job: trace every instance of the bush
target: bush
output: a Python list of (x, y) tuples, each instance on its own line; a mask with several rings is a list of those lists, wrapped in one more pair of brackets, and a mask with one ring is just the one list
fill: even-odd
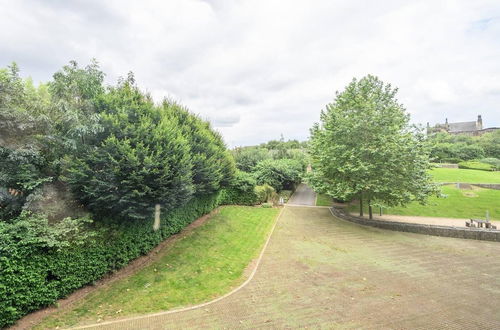
[(303, 171), (303, 165), (299, 160), (289, 159), (279, 159), (275, 160), (265, 160), (258, 163), (254, 173), (258, 185), (268, 184), (274, 188), (278, 192), (284, 189), (289, 190), (294, 190), (296, 185), (301, 182), (301, 178)]
[(458, 164), (459, 168), (464, 169), (471, 169), (489, 171), (493, 171), (494, 169), (494, 167), (492, 165), (484, 163), (477, 161), (464, 161), (466, 162), (461, 162)]
[(228, 188), (221, 190), (220, 204), (237, 205), (254, 205), (258, 203), (258, 198), (254, 190), (256, 185), (256, 181), (254, 177), (250, 174), (242, 171), (237, 171), (233, 179)]
[(265, 184), (260, 186), (256, 186), (254, 190), (256, 195), (257, 195), (257, 200), (261, 203), (269, 202), (269, 201), (273, 199), (273, 198), (276, 193), (274, 188), (267, 184)]
[(155, 204), (160, 204), (163, 209), (170, 210), (182, 206), (195, 195), (205, 195), (220, 190), (227, 180), (231, 180), (234, 170), (234, 164), (219, 135), (210, 129), (209, 125), (176, 104), (166, 102), (160, 107), (155, 106), (149, 96), (143, 94), (131, 82), (125, 82), (117, 88), (113, 89), (99, 100), (98, 106), (102, 119), (103, 132), (99, 135), (96, 142), (84, 151), (67, 158), (66, 165), (66, 179), (75, 195), (84, 205), (100, 218), (112, 217), (141, 220), (153, 215)]
[[(107, 220), (94, 223), (94, 239), (84, 241), (83, 245), (57, 246), (62, 237), (66, 239), (74, 233), (75, 223), (68, 223), (60, 230), (52, 229), (51, 235), (43, 235), (53, 239), (39, 241), (35, 235), (24, 239), (22, 234), (28, 232), (35, 233), (33, 225), (45, 221), (43, 217), (23, 215), (21, 220), (27, 223), (19, 225), (0, 222), (0, 298), (0, 328), (8, 326), (27, 313), (49, 305), (79, 288), (99, 279), (111, 271), (121, 268), (133, 259), (145, 254), (169, 236), (178, 232), (191, 222), (214, 209), (220, 200), (218, 194), (195, 198), (184, 206), (163, 214), (160, 229), (153, 232), (153, 221), (152, 217), (145, 221), (125, 221)], [(32, 239), (38, 242), (33, 244)]]
[(500, 170), (500, 159), (496, 158), (484, 158), (479, 161), (482, 163), (488, 164), (493, 166), (495, 170)]

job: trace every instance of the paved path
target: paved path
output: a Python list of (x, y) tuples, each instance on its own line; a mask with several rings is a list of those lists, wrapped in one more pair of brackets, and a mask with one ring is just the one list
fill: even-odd
[(315, 206), (316, 198), (316, 194), (311, 188), (306, 185), (302, 183), (301, 183), (296, 190), (289, 200), (287, 204), (294, 205), (298, 205)]
[(253, 280), (241, 290), (222, 300), (202, 308), (173, 314), (144, 317), (131, 321), (109, 324), (101, 328), (134, 329), (206, 328), (210, 329), (257, 328), (287, 328), (412, 329), (449, 328), (488, 329), (499, 328), (500, 322), (500, 243), (457, 239), (396, 232), (361, 226), (334, 218), (326, 208), (297, 207), (285, 207)]
[[(465, 222), (471, 220), (469, 219), (452, 218), (436, 217), (413, 216), (391, 215), (383, 215), (381, 216), (374, 214), (374, 219), (379, 220), (402, 222), (422, 224), (437, 225), (445, 226), (462, 227), (466, 228)], [(495, 220), (491, 220), (491, 223), (499, 228), (500, 228), (500, 221)], [(355, 216), (359, 216), (359, 212), (351, 212), (350, 214)], [(369, 218), (366, 214), (364, 218)]]

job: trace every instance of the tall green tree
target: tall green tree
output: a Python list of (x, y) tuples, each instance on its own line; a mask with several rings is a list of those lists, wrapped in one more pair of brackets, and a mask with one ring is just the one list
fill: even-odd
[(409, 125), (409, 116), (403, 106), (396, 98), (397, 89), (373, 76), (369, 75), (359, 80), (353, 79), (343, 92), (337, 93), (334, 101), (326, 106), (326, 110), (321, 112), (321, 122), (314, 125), (311, 131), (310, 150), (313, 170), (310, 174), (308, 180), (315, 190), (341, 200), (350, 200), (357, 197), (360, 201), (360, 215), (363, 215), (363, 201), (367, 201), (372, 218), (372, 205), (376, 204), (389, 206), (404, 205), (412, 201), (424, 203), (429, 195), (437, 191), (427, 171), (430, 167), (428, 147), (421, 130)]
[(76, 196), (94, 213), (102, 216), (141, 220), (152, 216), (155, 204), (161, 204), (163, 211), (169, 211), (184, 204), (190, 200), (195, 191), (192, 176), (192, 163), (189, 153), (189, 144), (179, 127), (161, 108), (155, 106), (150, 96), (141, 92), (130, 77), (101, 98), (98, 105), (103, 131), (94, 138), (95, 143), (83, 153), (78, 153), (68, 158), (66, 178)]

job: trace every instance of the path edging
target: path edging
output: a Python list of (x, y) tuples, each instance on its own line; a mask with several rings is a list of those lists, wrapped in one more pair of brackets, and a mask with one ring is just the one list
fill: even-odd
[(500, 230), (491, 230), (476, 228), (463, 228), (448, 226), (431, 225), (423, 224), (402, 222), (378, 220), (371, 220), (347, 214), (343, 211), (333, 207), (329, 209), (333, 216), (337, 217), (344, 220), (362, 225), (391, 230), (395, 231), (408, 232), (436, 236), (479, 240), (500, 242)]

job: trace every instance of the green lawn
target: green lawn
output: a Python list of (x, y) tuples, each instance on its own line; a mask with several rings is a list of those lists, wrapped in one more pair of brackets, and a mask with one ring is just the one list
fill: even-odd
[(432, 176), (436, 182), (452, 182), (475, 183), (500, 183), (500, 171), (493, 172), (487, 171), (464, 169), (440, 168), (435, 168), (431, 170)]
[(279, 209), (235, 206), (227, 206), (201, 226), (195, 229), (188, 235), (174, 244), (161, 258), (132, 276), (119, 280), (108, 286), (91, 293), (69, 310), (53, 314), (37, 326), (43, 328), (65, 327), (74, 325), (82, 321), (91, 322), (129, 315), (157, 312), (210, 300), (225, 293), (242, 282), (244, 269), (258, 254), (277, 216)]
[[(421, 205), (415, 202), (406, 207), (399, 207), (383, 209), (383, 214), (409, 215), (435, 217), (464, 218), (484, 218), (487, 209), (491, 219), (500, 220), (500, 190), (476, 188), (472, 190), (462, 190), (458, 189), (453, 185), (442, 186), (442, 193), (448, 196), (444, 198), (431, 197), (427, 205)], [(351, 205), (350, 210), (354, 212), (359, 212), (359, 205)], [(374, 214), (378, 214), (379, 208), (374, 208)]]
[(331, 197), (327, 195), (323, 194), (317, 194), (316, 205), (317, 206), (331, 206), (333, 202)]

